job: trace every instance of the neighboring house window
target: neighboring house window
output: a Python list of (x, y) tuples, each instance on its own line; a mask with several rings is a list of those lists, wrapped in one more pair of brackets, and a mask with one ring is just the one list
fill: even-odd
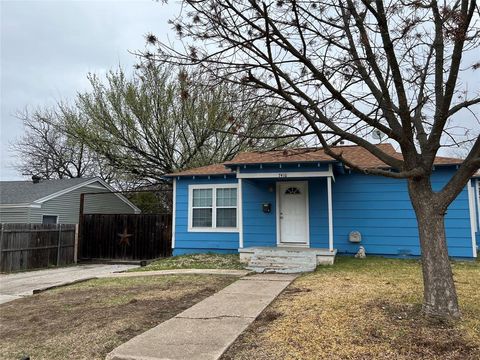
[(190, 185), (189, 190), (189, 228), (193, 231), (213, 231), (211, 230), (221, 231), (236, 230), (237, 226), (237, 187), (230, 185)]
[(57, 224), (58, 222), (58, 216), (54, 215), (43, 215), (42, 219), (42, 223), (45, 224)]

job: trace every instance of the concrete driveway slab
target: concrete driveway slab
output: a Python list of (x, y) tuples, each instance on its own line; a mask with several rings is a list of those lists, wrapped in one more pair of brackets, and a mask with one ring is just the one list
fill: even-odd
[(90, 264), (84, 265), (72, 266), (61, 268), (50, 269), (31, 271), (12, 274), (0, 275), (0, 303), (10, 301), (20, 297), (32, 295), (34, 292), (53, 287), (65, 285), (70, 283), (92, 278), (120, 271), (124, 271), (138, 266), (134, 265), (116, 265)]

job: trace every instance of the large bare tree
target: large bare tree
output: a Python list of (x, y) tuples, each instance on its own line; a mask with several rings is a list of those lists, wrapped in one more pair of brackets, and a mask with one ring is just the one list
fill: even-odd
[[(417, 217), (422, 255), (424, 286), (423, 313), (444, 318), (457, 318), (460, 314), (446, 243), (444, 217), (448, 206), (460, 193), (480, 164), (480, 142), (478, 135), (468, 155), (445, 186), (437, 192), (432, 189), (431, 178), (435, 158), (440, 148), (455, 141), (450, 130), (462, 125), (461, 116), (480, 102), (478, 82), (458, 81), (461, 71), (473, 71), (480, 67), (475, 61), (465, 61), (465, 54), (476, 48), (479, 40), (478, 6), (474, 0), (445, 1), (439, 4), (436, 0), (391, 0), (281, 1), (184, 0), (181, 14), (170, 22), (181, 40), (175, 44), (160, 43), (154, 35), (147, 38), (152, 48), (146, 56), (162, 62), (200, 66), (214, 77), (254, 87), (267, 99), (283, 101), (285, 108), (303, 116), (303, 124), (296, 136), (314, 134), (327, 153), (351, 168), (369, 174), (407, 179), (410, 198)], [(349, 161), (331, 146), (343, 139), (363, 147), (394, 170), (367, 169)], [(390, 141), (399, 145), (403, 158), (386, 153), (369, 140), (368, 134), (375, 129), (383, 132)]]

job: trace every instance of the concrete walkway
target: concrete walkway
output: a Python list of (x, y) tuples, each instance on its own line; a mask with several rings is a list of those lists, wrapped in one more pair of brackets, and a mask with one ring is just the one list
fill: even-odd
[(106, 360), (157, 360), (162, 359), (207, 360), (218, 359), (223, 353), (235, 340), (275, 298), (295, 279), (297, 275), (265, 274), (244, 277), (220, 291), (167, 321), (130, 340), (117, 348), (107, 355)]
[(35, 292), (58, 286), (66, 285), (73, 282), (104, 276), (116, 272), (138, 267), (134, 265), (115, 265), (91, 264), (87, 265), (72, 266), (60, 268), (31, 271), (16, 273), (12, 274), (0, 275), (0, 304), (17, 299), (22, 297), (31, 295)]

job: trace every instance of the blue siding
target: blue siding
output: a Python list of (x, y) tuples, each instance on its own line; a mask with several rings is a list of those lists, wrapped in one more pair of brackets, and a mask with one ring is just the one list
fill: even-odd
[[(275, 180), (250, 180), (244, 179), (242, 182), (242, 191), (244, 203), (243, 208), (243, 227), (244, 247), (259, 246), (276, 246), (276, 210), (275, 187)], [(272, 212), (267, 214), (262, 211), (262, 203), (272, 203)], [(269, 188), (274, 190), (270, 193)]]
[[(332, 183), (333, 199), (334, 247), (341, 253), (356, 253), (359, 245), (348, 242), (348, 234), (354, 230), (360, 231), (362, 235), (362, 245), (366, 248), (367, 254), (373, 254), (393, 256), (420, 256), (420, 250), (416, 217), (409, 199), (406, 179), (402, 180), (351, 173), (353, 174), (336, 174), (335, 182)], [(276, 205), (275, 183), (278, 179), (244, 179), (242, 183), (243, 209), (243, 229), (244, 247), (261, 246), (276, 246)], [(238, 233), (191, 233), (187, 232), (188, 222), (188, 184), (211, 184), (238, 182), (235, 178), (190, 179), (177, 180), (176, 248), (174, 255), (196, 252), (235, 252), (239, 246)], [(449, 255), (456, 257), (472, 257), (472, 246), (467, 188), (465, 188), (450, 206), (445, 219)], [(309, 180), (309, 215), (310, 247), (328, 248), (327, 182), (325, 178), (313, 178)], [(438, 167), (432, 176), (432, 184), (435, 190), (439, 190), (451, 178), (454, 169), (445, 167)], [(268, 215), (262, 212), (262, 203), (272, 203), (272, 211)], [(265, 166), (262, 170), (257, 167), (257, 172), (266, 172)], [(298, 169), (292, 166), (284, 171)], [(293, 177), (283, 181), (296, 181)], [(301, 171), (307, 171), (305, 166)], [(477, 242), (480, 237), (477, 232)]]
[[(409, 199), (406, 180), (400, 180), (356, 174), (349, 174), (337, 177), (333, 189), (334, 231), (334, 245), (341, 253), (355, 253), (360, 245), (349, 243), (348, 238), (349, 231), (356, 230), (362, 232), (362, 244), (369, 254), (420, 256), (420, 250), (416, 217)], [(468, 200), (468, 194), (465, 188), (448, 209), (445, 221), (449, 254), (456, 257), (472, 257)], [(448, 180), (453, 172), (445, 168), (440, 168), (432, 175), (432, 186), (438, 191)]]
[(237, 179), (232, 177), (222, 178), (212, 178), (211, 179), (205, 178), (195, 178), (181, 179), (177, 180), (176, 195), (176, 222), (175, 227), (176, 231), (175, 248), (173, 252), (174, 255), (180, 255), (194, 253), (204, 253), (208, 252), (223, 253), (234, 253), (238, 251), (239, 238), (238, 233), (226, 232), (188, 232), (188, 185), (193, 184), (228, 184), (237, 183)]

